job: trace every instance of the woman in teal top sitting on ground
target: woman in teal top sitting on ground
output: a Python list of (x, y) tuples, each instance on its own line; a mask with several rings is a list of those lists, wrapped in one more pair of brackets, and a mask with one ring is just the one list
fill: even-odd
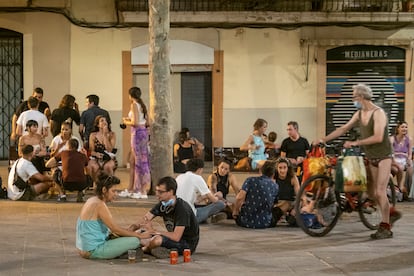
[[(81, 256), (85, 258), (98, 259), (112, 259), (120, 256), (125, 253), (130, 249), (136, 249), (150, 240), (139, 240), (152, 237), (146, 233), (138, 233), (122, 228), (114, 223), (112, 216), (106, 204), (107, 202), (111, 202), (116, 196), (115, 184), (112, 176), (101, 174), (99, 178), (96, 189), (96, 196), (89, 198), (82, 208), (80, 215), (77, 221), (76, 234), (76, 246)], [(108, 239), (111, 233), (119, 238)]]

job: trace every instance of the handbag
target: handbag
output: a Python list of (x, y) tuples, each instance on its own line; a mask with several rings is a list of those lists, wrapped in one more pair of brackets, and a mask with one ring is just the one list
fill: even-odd
[(109, 152), (105, 150), (100, 150), (102, 151), (97, 150), (97, 152), (102, 154), (102, 159), (105, 163), (106, 162), (112, 159), (113, 158), (115, 158), (116, 149), (114, 149), (113, 152)]
[(364, 162), (363, 157), (353, 149), (345, 149), (343, 155), (338, 158), (336, 170), (335, 179), (336, 190), (343, 192), (363, 192), (367, 191), (367, 174)]
[(27, 187), (28, 185), (26, 181), (25, 181), (18, 175), (17, 170), (17, 165), (20, 160), (21, 159), (17, 160), (15, 168), (14, 177), (13, 185), (15, 185), (19, 190), (20, 191), (24, 191)]

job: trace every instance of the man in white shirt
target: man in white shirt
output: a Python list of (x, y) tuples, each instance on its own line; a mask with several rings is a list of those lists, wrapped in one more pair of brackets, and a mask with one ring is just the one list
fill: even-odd
[[(11, 141), (14, 142), (14, 141), (18, 141), (19, 136), (17, 134), (17, 123), (16, 123), (19, 116), (25, 111), (29, 110), (28, 104), (28, 100), (25, 100), (17, 106), (15, 113), (13, 114), (12, 121)], [(32, 97), (33, 97), (37, 98), (39, 102), (38, 110), (46, 116), (49, 121), (51, 114), (50, 108), (47, 102), (43, 101), (43, 89), (39, 87), (37, 87), (33, 90)]]
[[(32, 200), (38, 195), (42, 193), (46, 193), (53, 184), (51, 177), (39, 173), (32, 163), (31, 160), (33, 156), (33, 145), (25, 145), (22, 150), (23, 157), (19, 159), (15, 162), (11, 168), (8, 179), (8, 198), (12, 200), (26, 200), (24, 201)], [(14, 177), (16, 172), (20, 178), (27, 183), (26, 187), (21, 189), (14, 185)]]
[[(189, 204), (196, 216), (199, 223), (204, 222), (215, 222), (227, 218), (226, 213), (222, 212), (225, 207), (225, 203), (212, 194), (201, 175), (203, 170), (204, 164), (203, 160), (199, 159), (190, 159), (187, 163), (187, 172), (176, 177), (177, 185), (177, 197), (181, 198)], [(195, 202), (199, 202), (200, 196), (202, 200), (208, 200), (209, 204), (200, 206), (200, 205), (195, 206)]]
[(48, 133), (48, 129), (49, 125), (47, 117), (42, 113), (38, 110), (39, 103), (38, 99), (34, 97), (30, 97), (28, 100), (28, 105), (30, 109), (26, 111), (22, 112), (17, 120), (17, 135), (20, 136), (24, 134), (25, 133), (27, 133), (26, 126), (27, 121), (31, 120), (35, 120), (38, 124), (38, 133), (44, 137), (47, 137)]

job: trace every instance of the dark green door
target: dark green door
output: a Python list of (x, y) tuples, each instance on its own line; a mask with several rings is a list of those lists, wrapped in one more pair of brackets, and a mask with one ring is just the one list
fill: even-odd
[(212, 161), (212, 81), (211, 72), (193, 72), (189, 73), (181, 73), (181, 126), (189, 128), (191, 135), (195, 137), (203, 143), (205, 147), (205, 161)]

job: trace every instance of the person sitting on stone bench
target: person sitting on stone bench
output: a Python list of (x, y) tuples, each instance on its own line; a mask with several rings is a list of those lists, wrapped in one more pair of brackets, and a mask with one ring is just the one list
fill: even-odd
[(35, 167), (39, 172), (43, 174), (46, 170), (45, 165), (45, 157), (48, 155), (47, 152), (44, 138), (39, 134), (37, 133), (38, 129), (38, 122), (34, 120), (28, 120), (25, 127), (26, 132), (19, 138), (18, 145), (18, 153), (21, 158), (22, 156), (22, 148), (27, 145), (32, 145), (34, 149), (34, 153), (31, 159), (31, 161)]
[(270, 160), (276, 160), (280, 155), (280, 149), (281, 145), (276, 143), (277, 137), (277, 133), (273, 131), (269, 132), (269, 133), (265, 142), (265, 154), (267, 155), (267, 159)]
[(109, 122), (105, 116), (98, 115), (95, 119), (94, 124), (94, 131), (90, 133), (89, 140), (89, 149), (91, 154), (88, 166), (88, 172), (91, 176), (95, 183), (96, 183), (98, 175), (103, 173), (113, 176), (118, 165), (116, 158), (116, 154), (117, 150), (115, 147), (116, 143), (116, 134), (111, 129)]
[(268, 124), (266, 120), (258, 118), (255, 122), (253, 126), (254, 129), (252, 134), (248, 138), (245, 142), (239, 149), (243, 151), (248, 151), (248, 157), (241, 159), (235, 166), (235, 170), (242, 170), (247, 171), (259, 169), (267, 159), (265, 152), (265, 142), (263, 136), (267, 128)]
[(185, 173), (186, 171), (186, 164), (190, 159), (194, 158), (194, 154), (192, 141), (190, 139), (185, 132), (180, 132), (178, 136), (179, 141), (175, 144), (173, 148), (174, 166), (174, 172), (177, 173)]

